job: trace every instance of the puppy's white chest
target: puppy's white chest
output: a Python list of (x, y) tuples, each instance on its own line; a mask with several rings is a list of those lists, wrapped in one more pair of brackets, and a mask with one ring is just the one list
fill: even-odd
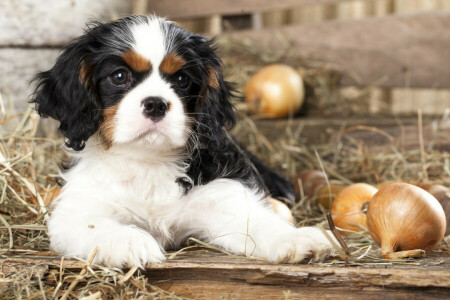
[(149, 218), (160, 218), (167, 214), (171, 213), (175, 208), (181, 205), (183, 194), (183, 190), (176, 181), (183, 175), (176, 167), (156, 165), (142, 166), (136, 170), (130, 170), (130, 177), (125, 179), (120, 183), (128, 196), (125, 205), (133, 207), (133, 211), (141, 216), (144, 212)]

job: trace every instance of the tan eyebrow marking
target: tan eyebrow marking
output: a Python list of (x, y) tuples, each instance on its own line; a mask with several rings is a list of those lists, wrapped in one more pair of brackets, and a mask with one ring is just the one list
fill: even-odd
[(131, 48), (130, 50), (126, 51), (122, 56), (124, 60), (130, 67), (132, 69), (137, 72), (141, 72), (148, 71), (150, 70), (152, 66), (149, 60), (148, 60)]
[(160, 71), (167, 74), (173, 74), (180, 70), (186, 62), (185, 61), (182, 57), (174, 53), (169, 53), (169, 54), (165, 56), (159, 67)]

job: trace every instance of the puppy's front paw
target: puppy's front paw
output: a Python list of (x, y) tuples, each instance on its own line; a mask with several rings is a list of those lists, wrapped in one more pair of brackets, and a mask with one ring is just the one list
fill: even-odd
[(156, 240), (149, 234), (144, 231), (134, 227), (129, 226), (119, 230), (112, 235), (106, 237), (98, 244), (99, 248), (98, 252), (95, 258), (95, 262), (111, 267), (137, 266), (142, 268), (149, 263), (156, 263), (165, 260), (165, 257), (162, 250)]
[[(286, 235), (276, 247), (273, 255), (268, 260), (279, 263), (294, 263), (303, 261), (306, 259), (311, 259), (314, 261), (322, 260), (332, 252), (333, 248), (331, 244), (320, 229), (309, 227), (295, 229), (294, 233)], [(328, 232), (330, 237), (332, 237), (331, 233)]]

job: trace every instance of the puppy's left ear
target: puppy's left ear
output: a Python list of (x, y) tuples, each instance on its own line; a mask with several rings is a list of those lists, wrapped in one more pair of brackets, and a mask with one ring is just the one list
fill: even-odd
[[(224, 128), (230, 129), (236, 124), (236, 118), (231, 100), (234, 91), (230, 84), (223, 79), (222, 62), (216, 54), (216, 48), (211, 40), (207, 42), (208, 50), (203, 55), (205, 70), (205, 75), (206, 79), (200, 93), (200, 97), (197, 101), (196, 110), (196, 119), (198, 126), (197, 130), (201, 133), (200, 137), (204, 137), (207, 142), (212, 143), (219, 148), (221, 141), (224, 141)], [(210, 148), (214, 145), (209, 145), (208, 148)]]
[(101, 108), (96, 96), (93, 85), (91, 83), (92, 71), (91, 67), (87, 64), (90, 46), (88, 38), (86, 34), (66, 47), (56, 62), (53, 68), (48, 71), (40, 73), (35, 77), (37, 84), (35, 91), (30, 102), (34, 103), (37, 111), (41, 117), (51, 117), (56, 120), (60, 121), (59, 129), (66, 138), (66, 145), (71, 148), (78, 151), (83, 149), (85, 143), (92, 134), (97, 130), (99, 121), (101, 116)]

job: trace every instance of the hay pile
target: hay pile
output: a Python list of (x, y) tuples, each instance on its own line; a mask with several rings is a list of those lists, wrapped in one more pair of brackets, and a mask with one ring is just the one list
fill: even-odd
[[(0, 239), (1, 243), (0, 250), (2, 257), (49, 254), (49, 242), (46, 233), (47, 207), (57, 191), (58, 171), (58, 146), (62, 143), (62, 139), (41, 138), (36, 135), (38, 118), (31, 109), (19, 114), (8, 114), (0, 98)], [(244, 111), (240, 122), (233, 132), (238, 136), (247, 136), (251, 142), (246, 147), (260, 157), (295, 180), (296, 175), (302, 170), (323, 168), (330, 178), (349, 183), (359, 181), (374, 183), (386, 180), (422, 181), (427, 180), (450, 186), (450, 155), (430, 147), (400, 151), (394, 145), (382, 152), (372, 153), (363, 145), (344, 138), (335, 140), (333, 144), (311, 145), (304, 143), (301, 126), (288, 126), (277, 141), (269, 141), (261, 135), (253, 121), (246, 116)], [(37, 276), (41, 270), (36, 266), (0, 279), (0, 294), (3, 299), (22, 299), (66, 297), (93, 299), (153, 298), (158, 299), (182, 299), (149, 284), (145, 276), (133, 269), (128, 273), (118, 269), (98, 268), (85, 268), (83, 277), (63, 269), (59, 274), (51, 273), (44, 277)], [(336, 91), (339, 74), (330, 67), (298, 59), (288, 53), (274, 54), (263, 53), (251, 44), (222, 44), (227, 79), (238, 83), (238, 89), (242, 88), (243, 84), (252, 73), (265, 64), (275, 62), (287, 63), (299, 69), (304, 75), (305, 80), (314, 91), (307, 100), (310, 113), (318, 112), (322, 115), (336, 113), (337, 107), (348, 113), (356, 109), (363, 113), (365, 108), (358, 107), (356, 98), (343, 100)], [(365, 231), (346, 238), (346, 243), (352, 253), (351, 257), (340, 251), (341, 257), (328, 260), (323, 264), (391, 264), (397, 262), (381, 260), (378, 248)], [(293, 210), (299, 226), (317, 225), (327, 229), (326, 213), (322, 208), (312, 204), (304, 195)], [(445, 241), (437, 251), (448, 251), (448, 245)]]

